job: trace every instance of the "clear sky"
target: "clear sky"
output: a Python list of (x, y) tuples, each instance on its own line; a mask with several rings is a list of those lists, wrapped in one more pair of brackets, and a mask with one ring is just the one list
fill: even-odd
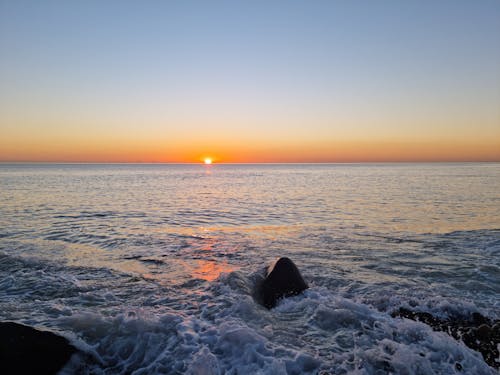
[(195, 162), (208, 155), (221, 162), (349, 162), (372, 161), (500, 161), (500, 0), (486, 0), (288, 1), (50, 1), (0, 0), (0, 161)]

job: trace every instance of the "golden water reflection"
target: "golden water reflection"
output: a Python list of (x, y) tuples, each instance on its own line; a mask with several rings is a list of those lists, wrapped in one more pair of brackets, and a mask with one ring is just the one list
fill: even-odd
[(209, 260), (197, 260), (195, 268), (192, 269), (191, 274), (192, 278), (202, 279), (208, 281), (212, 281), (218, 278), (221, 273), (228, 273), (236, 270), (237, 268), (231, 265), (226, 262), (220, 262)]

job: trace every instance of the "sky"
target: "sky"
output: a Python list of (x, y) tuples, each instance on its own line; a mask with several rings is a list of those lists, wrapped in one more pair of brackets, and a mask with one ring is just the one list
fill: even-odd
[(0, 0), (0, 162), (198, 162), (209, 156), (217, 162), (352, 162), (417, 161), (500, 161), (500, 0), (470, 0), (289, 1), (49, 1)]

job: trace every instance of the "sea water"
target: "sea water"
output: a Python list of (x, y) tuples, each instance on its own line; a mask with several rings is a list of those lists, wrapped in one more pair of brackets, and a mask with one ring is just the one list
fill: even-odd
[[(16, 321), (66, 336), (83, 354), (75, 357), (62, 372), (96, 374), (226, 374), (347, 374), (413, 374), (496, 373), (479, 354), (443, 332), (435, 332), (425, 324), (390, 316), (399, 307), (428, 312), (442, 318), (460, 318), (478, 312), (493, 319), (500, 319), (500, 163), (477, 164), (185, 165), (28, 165), (0, 165), (0, 321)], [(254, 301), (256, 281), (262, 278), (264, 268), (282, 255), (292, 258), (311, 287), (301, 295), (285, 299), (270, 311)]]

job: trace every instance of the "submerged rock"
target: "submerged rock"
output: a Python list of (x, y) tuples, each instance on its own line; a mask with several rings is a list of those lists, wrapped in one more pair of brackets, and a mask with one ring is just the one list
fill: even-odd
[(50, 332), (38, 330), (28, 326), (11, 322), (0, 322), (0, 373), (4, 375), (15, 374), (35, 374), (39, 375), (48, 374), (56, 374), (68, 361), (73, 353), (77, 351), (66, 339)]
[(435, 317), (429, 313), (423, 312), (417, 312), (404, 308), (399, 309), (391, 314), (394, 317), (401, 317), (422, 322), (428, 325), (436, 331), (442, 331), (447, 333), (456, 339), (461, 341), (470, 348), (481, 353), (486, 363), (492, 367), (496, 368), (500, 368), (499, 356), (500, 332), (500, 321), (493, 321), (485, 317), (478, 313), (473, 313), (471, 317), (467, 319), (442, 319)]
[(304, 280), (295, 264), (288, 258), (282, 256), (274, 265), (262, 283), (259, 289), (259, 295), (261, 302), (266, 308), (270, 309), (274, 307), (279, 299), (282, 298), (300, 294), (303, 291), (309, 287)]

